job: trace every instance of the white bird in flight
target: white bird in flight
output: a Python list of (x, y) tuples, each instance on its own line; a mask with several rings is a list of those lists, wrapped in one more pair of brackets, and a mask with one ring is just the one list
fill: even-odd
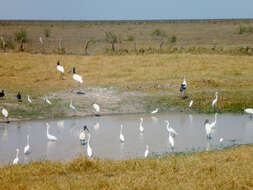
[(158, 110), (160, 109), (157, 108), (150, 113), (153, 114), (158, 113)]
[(29, 95), (27, 95), (27, 99), (30, 104), (32, 104), (32, 100), (31, 100)]
[(27, 144), (24, 148), (24, 154), (28, 155), (29, 153), (30, 155), (31, 151), (29, 143), (29, 135), (27, 135)]
[(88, 137), (87, 148), (87, 153), (88, 157), (91, 157), (92, 155), (92, 149), (90, 145), (90, 137), (91, 137), (90, 133), (88, 133)]
[(212, 107), (216, 106), (218, 99), (218, 92), (216, 90), (215, 98), (212, 102)]
[(73, 70), (73, 79), (79, 83), (81, 83), (79, 84), (83, 83), (83, 80), (81, 76), (77, 74), (76, 75), (76, 70), (74, 66), (72, 72)]
[(54, 136), (50, 134), (49, 133), (49, 127), (50, 127), (48, 123), (46, 123), (47, 127), (47, 139), (50, 141), (57, 141), (57, 138)]
[(92, 104), (92, 105), (96, 112), (100, 112), (100, 106), (97, 104), (96, 103)]
[(143, 124), (143, 118), (140, 118), (140, 122), (139, 127), (140, 132), (143, 133), (144, 132), (144, 128), (142, 124)]
[(146, 145), (146, 149), (144, 155), (144, 156), (146, 159), (149, 153), (149, 147), (150, 146)]
[(175, 136), (179, 134), (174, 130), (176, 129), (173, 129), (173, 128), (169, 126), (169, 121), (167, 120), (165, 120), (165, 123), (167, 123), (166, 128), (169, 134), (171, 134), (171, 136)]
[(123, 129), (123, 125), (121, 124), (120, 128), (121, 126), (120, 134), (120, 140), (123, 144), (125, 140), (123, 133), (122, 134)]
[(19, 156), (18, 158), (19, 153), (19, 149), (16, 149), (16, 156), (14, 160), (13, 161), (14, 166), (16, 164), (18, 164), (19, 160)]

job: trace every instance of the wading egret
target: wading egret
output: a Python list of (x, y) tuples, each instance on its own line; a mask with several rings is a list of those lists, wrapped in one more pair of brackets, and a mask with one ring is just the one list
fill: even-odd
[(170, 131), (169, 133), (169, 137), (168, 137), (170, 145), (172, 148), (173, 151), (174, 147), (175, 142), (174, 141), (174, 137)]
[(160, 109), (157, 108), (150, 113), (153, 114), (158, 113), (158, 110)]
[(191, 108), (193, 103), (193, 100), (191, 100), (189, 104), (189, 108)]
[(169, 126), (169, 121), (167, 120), (165, 120), (165, 123), (167, 123), (166, 128), (169, 134), (171, 134), (171, 136), (175, 136), (179, 134), (174, 130), (176, 129), (173, 129), (173, 128)]
[(47, 103), (50, 105), (52, 104), (50, 100), (49, 101), (48, 97), (45, 97), (44, 99), (46, 102)]
[(41, 36), (39, 39), (41, 46), (43, 45), (43, 40)]
[(77, 111), (76, 110), (76, 108), (77, 107), (73, 106), (72, 101), (71, 99), (69, 107), (73, 110)]
[(215, 97), (215, 98), (212, 102), (212, 107), (216, 106), (218, 99), (218, 92), (216, 92)]
[(142, 124), (143, 124), (143, 118), (140, 118), (140, 122), (139, 127), (140, 132), (143, 133), (144, 132), (144, 128)]
[(73, 79), (79, 83), (81, 83), (79, 84), (83, 83), (83, 80), (81, 76), (77, 74), (76, 75), (76, 70), (74, 66), (72, 71), (73, 73)]
[(223, 140), (225, 139), (221, 138), (219, 140), (220, 143), (224, 141)]
[(211, 125), (210, 124), (208, 119), (206, 119), (204, 123), (205, 129), (206, 131), (206, 135), (208, 139), (209, 139), (213, 138), (211, 137), (212, 129), (213, 129)]
[(29, 135), (27, 135), (27, 144), (24, 148), (24, 154), (25, 154), (27, 155), (31, 153), (29, 142)]
[(49, 127), (50, 127), (48, 123), (46, 123), (47, 127), (47, 137), (49, 141), (57, 141), (57, 138), (54, 136), (50, 134), (49, 133)]
[(125, 139), (123, 133), (122, 134), (123, 129), (123, 125), (121, 123), (121, 127), (120, 125), (121, 128), (120, 133), (120, 142), (124, 143)]
[(56, 66), (57, 69), (60, 73), (61, 74), (60, 76), (63, 80), (64, 68), (61, 64), (60, 66), (60, 62), (58, 59), (57, 64), (57, 68)]
[(210, 124), (211, 129), (213, 129), (215, 127), (217, 119), (217, 113), (215, 113), (215, 121), (211, 123)]
[(7, 122), (9, 122), (8, 119), (8, 113), (7, 109), (3, 107), (2, 110), (2, 114), (7, 120)]
[(243, 110), (245, 111), (244, 112), (249, 114), (250, 116), (250, 118), (252, 118), (253, 110), (252, 108), (247, 108)]
[(184, 79), (182, 83), (181, 82), (180, 92), (182, 93), (186, 90), (187, 86), (186, 79), (184, 76)]
[(91, 157), (92, 155), (92, 148), (90, 146), (90, 137), (91, 137), (90, 133), (88, 133), (88, 137), (87, 148), (87, 153), (88, 157)]
[(92, 105), (96, 112), (100, 112), (100, 106), (97, 104), (96, 103), (92, 104)]
[(27, 99), (30, 104), (32, 104), (32, 100), (31, 100), (29, 95), (27, 95)]
[(149, 147), (150, 146), (146, 145), (146, 149), (144, 155), (144, 156), (146, 159), (149, 153)]
[(16, 96), (19, 102), (22, 102), (22, 96), (20, 92), (18, 92), (17, 96)]
[(19, 149), (17, 147), (16, 152), (16, 156), (14, 160), (13, 159), (13, 164), (18, 164), (19, 160), (19, 156), (18, 158), (19, 153)]

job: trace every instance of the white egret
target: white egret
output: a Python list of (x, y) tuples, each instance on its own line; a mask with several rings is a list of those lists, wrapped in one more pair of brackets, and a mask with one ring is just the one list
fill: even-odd
[(73, 110), (77, 111), (76, 110), (76, 108), (77, 107), (73, 106), (72, 101), (71, 99), (69, 107)]
[(142, 124), (143, 124), (143, 118), (140, 118), (140, 122), (139, 127), (140, 132), (143, 133), (144, 132), (144, 128)]
[(123, 133), (122, 134), (123, 129), (123, 125), (121, 124), (120, 136), (120, 140), (123, 144), (125, 140)]
[(3, 108), (2, 109), (2, 115), (6, 118), (8, 118), (8, 113), (7, 109)]
[(193, 103), (193, 100), (191, 100), (189, 104), (189, 108), (191, 108)]
[(50, 100), (49, 101), (48, 97), (45, 97), (44, 99), (46, 102), (47, 103), (50, 105), (52, 104)]
[(81, 76), (77, 74), (76, 75), (76, 70), (74, 66), (73, 68), (73, 79), (79, 83), (81, 84), (82, 82), (83, 84), (83, 80)]
[(30, 155), (31, 151), (29, 143), (29, 135), (27, 135), (27, 144), (24, 148), (24, 154), (28, 155), (29, 153)]
[(170, 145), (171, 145), (172, 149), (174, 149), (174, 143), (175, 145), (174, 138), (174, 137), (170, 131), (169, 133), (169, 137), (168, 137)]
[(186, 79), (184, 76), (184, 79), (182, 83), (181, 82), (180, 92), (182, 93), (186, 90), (187, 86)]
[(207, 137), (209, 139), (213, 138), (211, 136), (212, 130), (214, 125), (212, 125), (210, 124), (208, 119), (206, 119), (204, 123), (205, 128)]
[(90, 133), (88, 133), (88, 137), (87, 148), (87, 153), (88, 157), (91, 157), (92, 155), (92, 148), (90, 146), (90, 137), (91, 137)]
[(149, 153), (149, 147), (150, 146), (146, 145), (146, 149), (144, 155), (144, 156), (146, 159)]
[(86, 137), (85, 132), (86, 129), (89, 133), (89, 131), (86, 125), (84, 125), (82, 131), (80, 132), (79, 139), (81, 142), (81, 143), (85, 141)]
[(245, 111), (244, 112), (248, 113), (250, 116), (250, 118), (252, 118), (253, 110), (252, 108), (247, 108), (243, 110)]
[(43, 45), (43, 40), (41, 36), (39, 39), (41, 46)]
[(100, 112), (100, 106), (97, 104), (96, 103), (92, 104), (92, 105), (96, 112)]
[(31, 100), (29, 95), (27, 95), (27, 99), (30, 104), (32, 104), (32, 100)]
[(221, 138), (219, 140), (220, 143), (224, 141), (223, 140), (225, 139)]
[(57, 141), (57, 138), (54, 136), (50, 134), (49, 133), (49, 127), (50, 127), (48, 123), (46, 123), (47, 127), (47, 137), (49, 141)]
[(176, 129), (173, 129), (173, 128), (169, 126), (169, 121), (167, 120), (165, 120), (165, 123), (167, 123), (166, 128), (169, 134), (171, 133), (172, 136), (175, 136), (179, 134), (174, 130)]
[(211, 123), (210, 124), (211, 129), (213, 129), (215, 127), (217, 119), (217, 113), (215, 113), (215, 121)]
[(160, 109), (157, 108), (150, 113), (153, 114), (158, 113), (158, 110)]
[(61, 74), (60, 76), (63, 80), (64, 68), (61, 64), (60, 66), (60, 62), (58, 59), (57, 65), (56, 69), (57, 67), (57, 69), (60, 73)]
[(19, 156), (18, 158), (19, 153), (19, 149), (17, 147), (16, 152), (16, 156), (14, 160), (13, 159), (13, 164), (18, 164), (19, 160)]
[(216, 106), (218, 99), (218, 92), (216, 90), (215, 98), (212, 102), (212, 107)]

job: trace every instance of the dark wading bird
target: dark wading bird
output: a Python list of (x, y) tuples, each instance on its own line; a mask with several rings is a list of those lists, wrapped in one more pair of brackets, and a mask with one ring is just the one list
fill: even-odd
[[(182, 83), (181, 84), (180, 91), (181, 95), (184, 95), (184, 93), (187, 87), (187, 85), (185, 77), (184, 78), (184, 79)], [(183, 99), (189, 98), (187, 96), (183, 96)]]
[(19, 102), (22, 102), (22, 97), (20, 92), (18, 92), (17, 96), (16, 96)]
[(0, 97), (2, 100), (5, 95), (5, 93), (3, 89), (2, 90), (0, 93)]

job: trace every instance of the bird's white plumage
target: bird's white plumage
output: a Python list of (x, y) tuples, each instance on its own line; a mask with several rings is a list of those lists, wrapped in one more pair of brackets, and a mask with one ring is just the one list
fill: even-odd
[(146, 159), (149, 153), (149, 147), (150, 146), (146, 145), (146, 149), (144, 155), (144, 156)]
[(29, 142), (29, 135), (27, 135), (27, 144), (24, 148), (24, 154), (26, 154), (26, 155), (31, 153)]
[(169, 126), (169, 121), (166, 120), (165, 122), (167, 123), (166, 128), (169, 134), (172, 134), (170, 135), (174, 136), (179, 134), (174, 130), (176, 129), (173, 129), (173, 128)]
[(219, 141), (220, 143), (223, 142), (223, 138), (220, 138)]
[(8, 113), (7, 109), (3, 108), (2, 109), (2, 114), (6, 119), (8, 117)]
[(96, 112), (100, 112), (100, 106), (97, 104), (95, 103), (92, 105)]
[(251, 108), (248, 108), (244, 109), (244, 113), (245, 112), (249, 114), (253, 114), (253, 109)]
[(123, 143), (125, 140), (123, 133), (122, 134), (123, 129), (123, 125), (121, 125), (120, 136), (120, 141)]
[(81, 76), (77, 74), (73, 74), (73, 79), (78, 82), (81, 83), (83, 83), (83, 80)]
[(19, 153), (19, 149), (16, 149), (16, 156), (14, 160), (13, 159), (13, 164), (18, 164), (19, 160), (19, 156), (18, 158)]
[(182, 84), (186, 87), (187, 85), (186, 80), (185, 76)]
[(90, 135), (91, 137), (90, 133), (88, 133), (88, 137), (87, 148), (87, 153), (88, 157), (91, 157), (92, 155), (92, 149), (90, 145)]
[(49, 141), (57, 141), (57, 138), (54, 136), (50, 134), (49, 133), (49, 127), (50, 127), (48, 123), (46, 123), (47, 125), (47, 137)]
[(41, 36), (39, 39), (41, 45), (43, 45), (43, 40)]
[(210, 124), (211, 130), (215, 127), (217, 119), (217, 113), (215, 113), (215, 121), (211, 123)]
[(85, 136), (86, 138), (85, 131), (83, 129), (80, 133), (79, 137), (80, 141), (85, 141)]
[(32, 104), (32, 101), (29, 95), (27, 95), (27, 99), (30, 104)]
[(189, 107), (190, 109), (193, 103), (193, 100), (191, 100), (189, 104)]
[(69, 106), (69, 107), (74, 110), (76, 110), (76, 108), (77, 107), (73, 106), (72, 101), (72, 99)]
[(57, 70), (62, 73), (64, 73), (64, 67), (61, 65), (57, 65)]
[(212, 107), (216, 106), (218, 99), (218, 92), (216, 92), (215, 98), (212, 102)]
[(50, 104), (51, 105), (52, 104), (50, 100), (46, 97), (45, 98), (46, 103)]
[(157, 113), (159, 109), (157, 108), (150, 113), (153, 114)]
[(169, 142), (172, 148), (174, 148), (174, 138), (171, 134), (170, 132), (169, 135)]
[(144, 128), (142, 124), (143, 124), (143, 118), (140, 118), (140, 122), (139, 129), (142, 134), (144, 132)]

